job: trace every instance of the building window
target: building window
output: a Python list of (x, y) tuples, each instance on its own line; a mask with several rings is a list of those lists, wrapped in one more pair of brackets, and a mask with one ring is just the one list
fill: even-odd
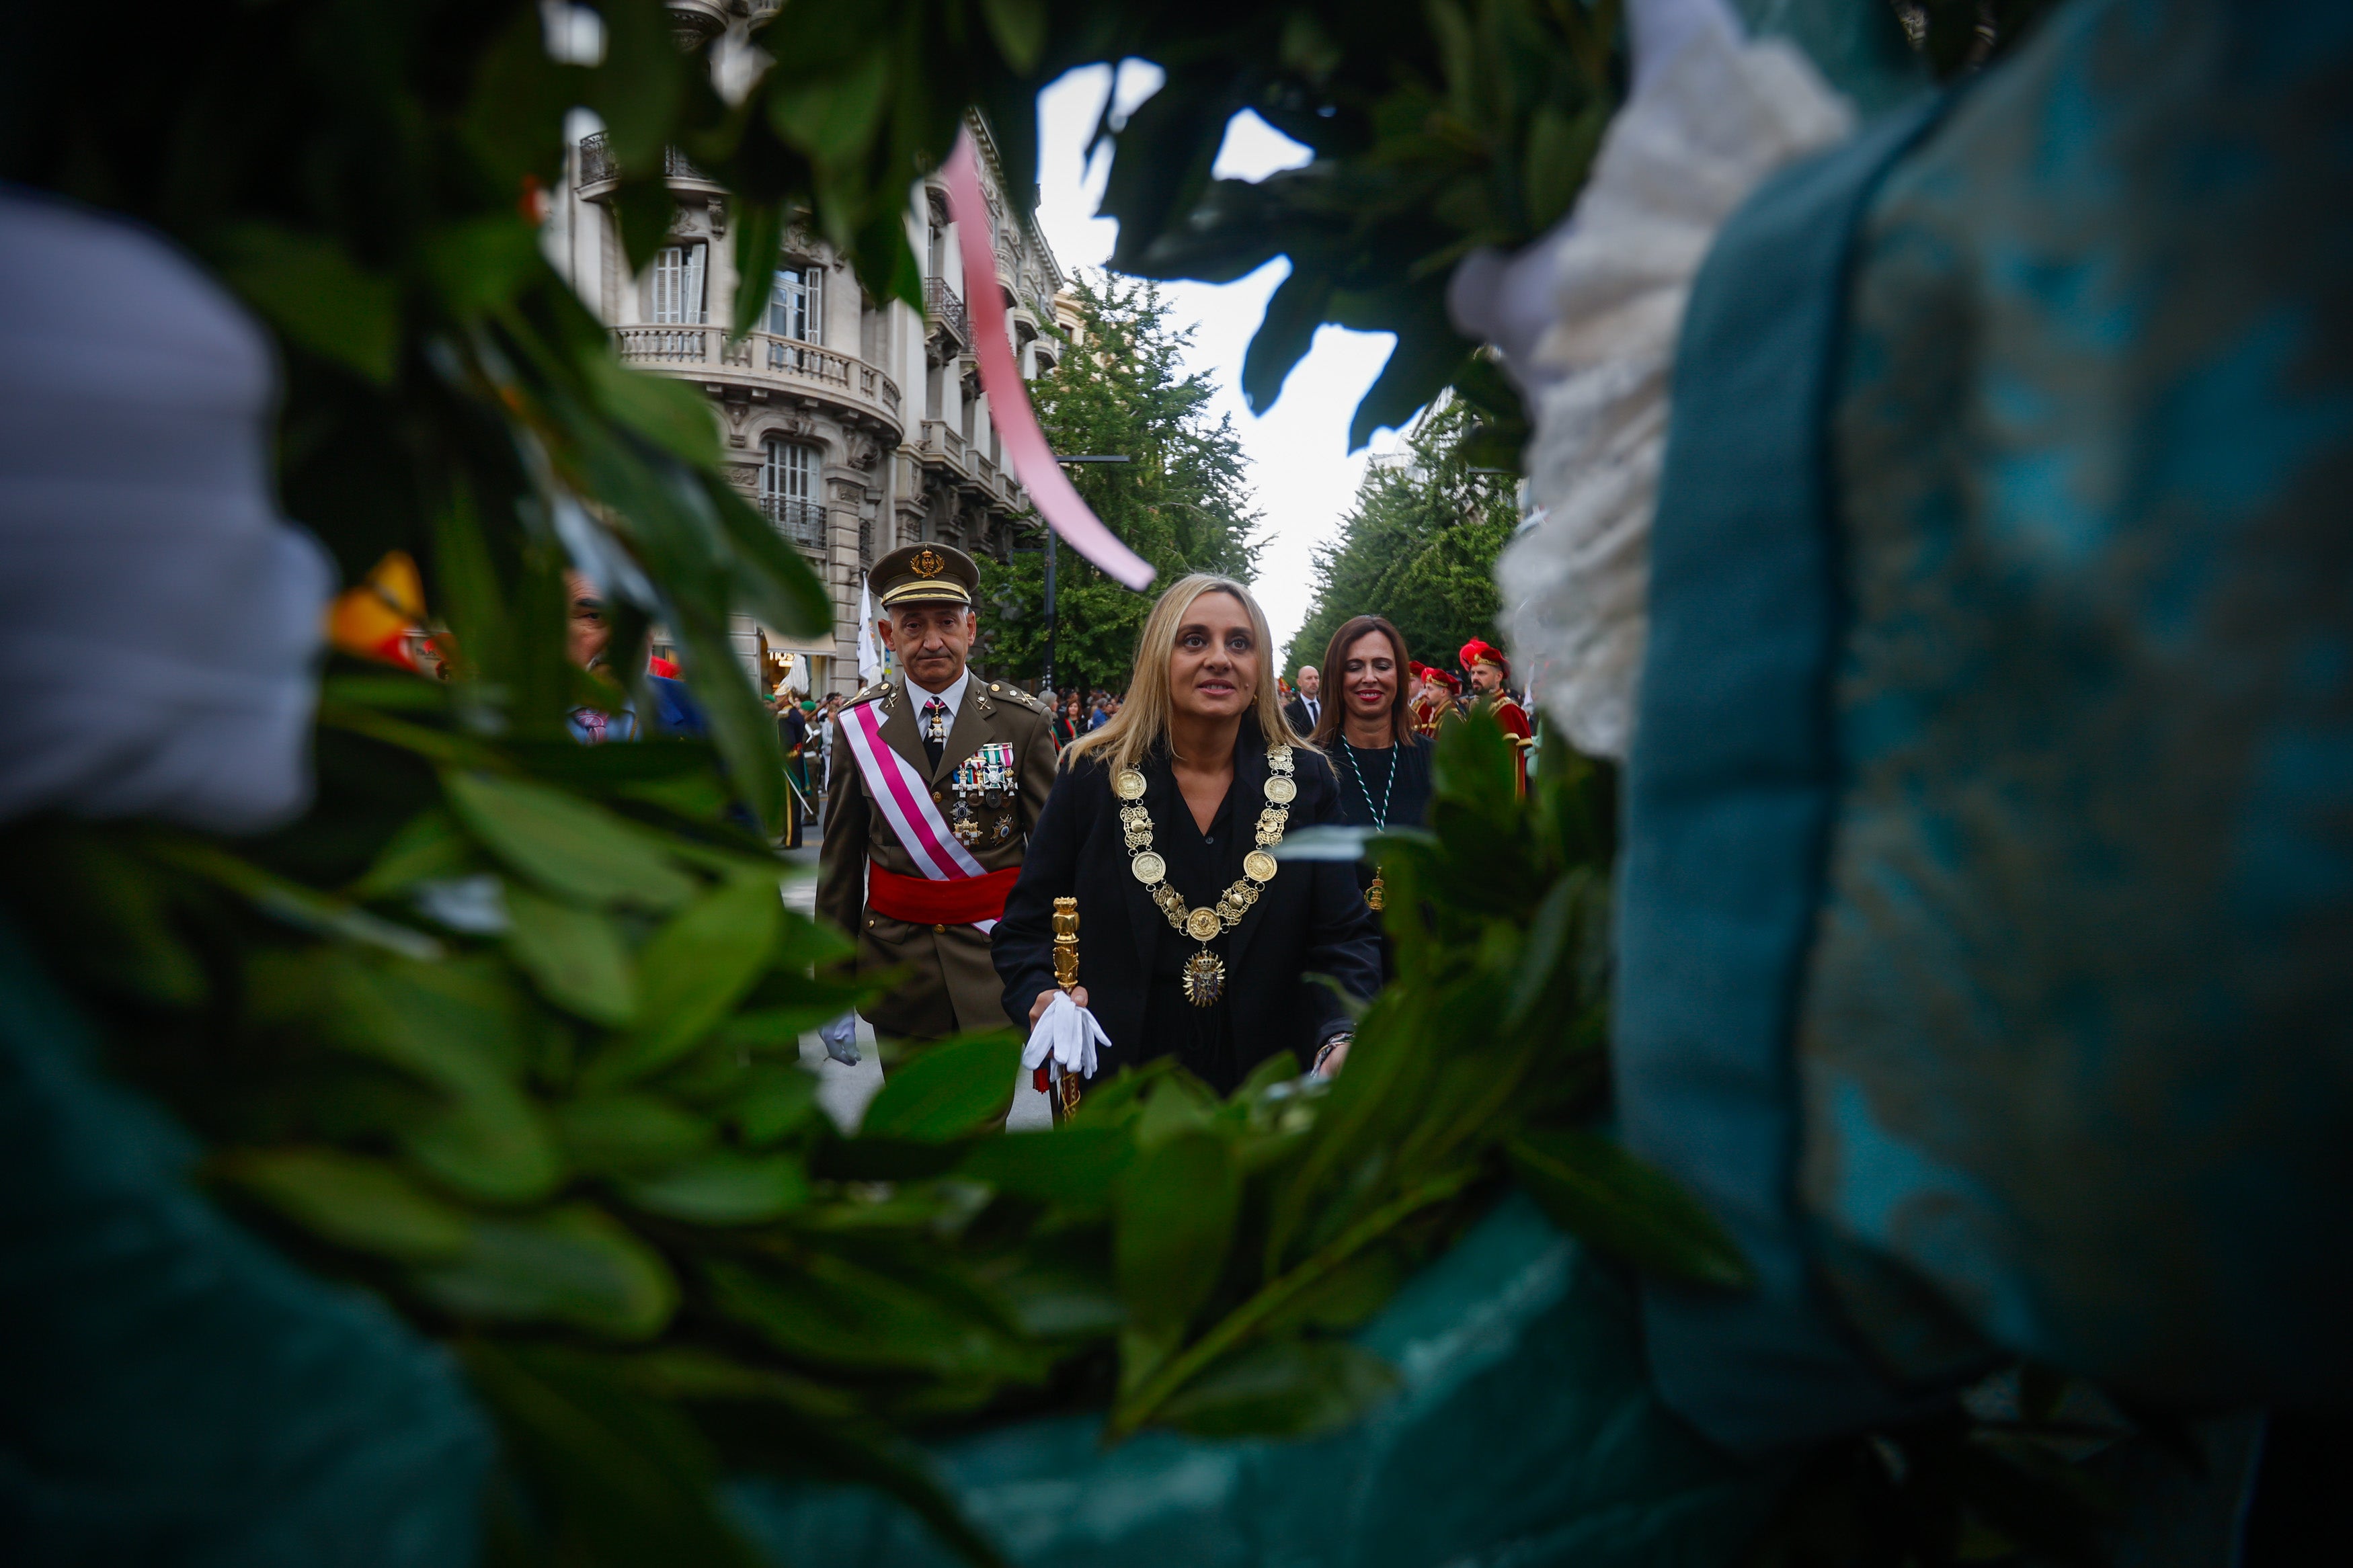
[(807, 342), (820, 342), (823, 336), (822, 290), (823, 268), (816, 267), (779, 269), (775, 275), (767, 311), (767, 331), (778, 336)]
[(700, 243), (668, 245), (657, 251), (651, 279), (650, 321), (660, 325), (705, 322), (705, 247)]
[(762, 510), (787, 540), (807, 549), (822, 551), (826, 543), (825, 516), (817, 489), (820, 466), (818, 448), (771, 435), (765, 441), (760, 489)]

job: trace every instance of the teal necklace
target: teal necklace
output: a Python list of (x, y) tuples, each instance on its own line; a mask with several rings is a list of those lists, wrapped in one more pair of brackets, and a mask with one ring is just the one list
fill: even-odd
[[(1400, 765), (1395, 744), (1388, 749), (1391, 752), (1390, 766), (1385, 784), (1383, 801), (1376, 812), (1356, 758), (1356, 748), (1343, 736), (1341, 743), (1356, 786), (1377, 831), (1385, 831), (1395, 783)], [(1381, 868), (1377, 863), (1371, 883), (1365, 895), (1367, 907), (1377, 913), (1385, 904), (1385, 889)]]

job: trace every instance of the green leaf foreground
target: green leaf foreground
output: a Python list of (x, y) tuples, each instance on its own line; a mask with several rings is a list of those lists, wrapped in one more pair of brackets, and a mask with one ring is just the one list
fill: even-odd
[[(1223, 1103), (1166, 1062), (1093, 1086), (1074, 1124), (1036, 1135), (1002, 1133), (1019, 1046), (1004, 1032), (924, 1047), (893, 1067), (857, 1135), (842, 1136), (818, 1111), (799, 1035), (864, 993), (826, 976), (842, 943), (785, 908), (769, 853), (637, 797), (645, 777), (718, 776), (709, 751), (683, 747), (638, 765), (586, 751), (465, 735), (460, 694), (417, 680), (342, 684), (345, 709), (392, 720), (322, 730), (325, 775), (370, 779), (374, 816), (325, 810), (239, 858), (193, 839), (79, 828), (44, 837), (40, 888), (135, 883), (143, 935), (238, 1005), (170, 1016), (88, 977), (94, 1006), (142, 1023), (122, 1058), (206, 1138), (217, 1190), (318, 1266), (386, 1293), (424, 1328), (459, 1340), (509, 1434), (519, 1478), (566, 1529), (617, 1505), (544, 1467), (593, 1464), (527, 1429), (549, 1388), (519, 1373), (554, 1333), (575, 1346), (545, 1375), (631, 1387), (632, 1423), (682, 1423), (716, 1467), (809, 1468), (807, 1444), (779, 1446), (714, 1386), (791, 1386), (810, 1444), (858, 1446), (861, 1480), (893, 1490), (965, 1546), (903, 1443), (941, 1423), (1090, 1400), (1086, 1366), (1110, 1366), (1106, 1441), (1156, 1425), (1208, 1436), (1303, 1435), (1344, 1423), (1395, 1389), (1395, 1374), (1346, 1340), (1520, 1168), (1549, 1211), (1621, 1257), (1723, 1285), (1739, 1270), (1690, 1202), (1578, 1128), (1598, 1110), (1606, 774), (1553, 750), (1530, 801), (1514, 798), (1503, 737), (1486, 721), (1450, 728), (1440, 745), (1439, 829), (1377, 842), (1391, 879), (1399, 980), (1365, 1012), (1349, 1068), (1329, 1086), (1306, 1083), (1280, 1058)], [(702, 1381), (638, 1390), (620, 1358), (651, 1352), (704, 1369)], [(452, 886), (495, 889), (503, 921), (470, 930), (436, 899)], [(87, 936), (112, 916), (69, 897), (63, 925)], [(282, 897), (300, 873), (345, 893)], [(1549, 1191), (1575, 1178), (1584, 1211)]]

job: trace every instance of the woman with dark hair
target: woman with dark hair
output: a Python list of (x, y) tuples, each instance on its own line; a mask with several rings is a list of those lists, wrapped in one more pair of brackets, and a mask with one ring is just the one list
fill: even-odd
[(1277, 860), (1272, 852), (1289, 831), (1339, 820), (1342, 787), (1324, 756), (1294, 738), (1275, 702), (1271, 639), (1263, 613), (1244, 586), (1229, 579), (1194, 574), (1174, 584), (1154, 607), (1141, 633), (1128, 699), (1105, 723), (1068, 748), (992, 944), (1009, 1020), (1033, 1027), (1060, 996), (1052, 961), (1053, 900), (1075, 895), (1081, 921), (1078, 984), (1070, 1000), (1091, 1012), (1108, 1040), (1104, 1067), (1113, 1069), (1168, 1055), (1223, 1095), (1268, 1058), (1288, 1052), (1299, 1068), (1336, 1066), (1350, 1026), (1344, 1002), (1309, 974), (1329, 976), (1354, 997), (1368, 999), (1381, 984), (1377, 931), (1345, 864)]
[(1068, 746), (1085, 731), (1085, 700), (1080, 689), (1074, 686), (1066, 692), (1055, 707), (1052, 728), (1058, 745)]
[[(1327, 697), (1311, 741), (1331, 755), (1340, 785), (1339, 822), (1375, 828), (1423, 825), (1431, 792), (1431, 741), (1416, 731), (1406, 685), (1413, 667), (1403, 637), (1389, 621), (1378, 616), (1358, 616), (1343, 624), (1329, 641), (1323, 668)], [(1358, 877), (1368, 906), (1377, 910), (1383, 907), (1386, 890), (1377, 865), (1359, 865)]]

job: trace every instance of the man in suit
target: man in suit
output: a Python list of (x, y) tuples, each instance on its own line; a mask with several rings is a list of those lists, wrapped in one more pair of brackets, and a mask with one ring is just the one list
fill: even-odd
[[(878, 1033), (923, 1041), (1004, 1025), (1002, 984), (992, 964), (988, 931), (1002, 910), (1053, 779), (1057, 751), (1045, 705), (1013, 685), (981, 679), (966, 668), (976, 628), (977, 568), (970, 557), (944, 544), (903, 546), (875, 563), (879, 635), (893, 650), (895, 676), (860, 692), (843, 706), (829, 730), (834, 752), (816, 906), (857, 942), (856, 973), (906, 970), (906, 978), (864, 1011)], [(846, 1016), (819, 1031), (837, 1059), (855, 1062), (854, 1022)]]
[(1295, 694), (1285, 706), (1284, 712), (1293, 730), (1303, 736), (1311, 735), (1320, 719), (1320, 673), (1314, 666), (1303, 666), (1297, 670)]

